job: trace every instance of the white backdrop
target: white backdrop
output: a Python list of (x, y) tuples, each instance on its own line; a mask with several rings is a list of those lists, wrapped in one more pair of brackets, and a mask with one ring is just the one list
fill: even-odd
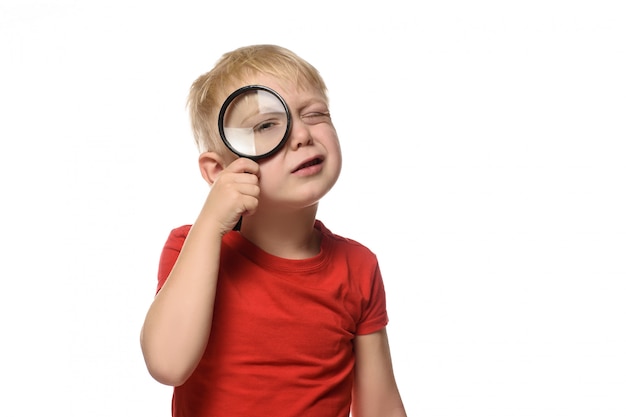
[(422, 1), (346, 2), (321, 0), (311, 3), (288, 1), (160, 1), (2, 0), (0, 7), (0, 156), (2, 253), (0, 391), (3, 414), (14, 416), (169, 416), (170, 390), (151, 379), (145, 368), (138, 344), (139, 329), (154, 293), (159, 252), (171, 228), (193, 221), (208, 190), (195, 165), (197, 156), (184, 107), (189, 85), (227, 50), (253, 43), (275, 43), (288, 47), (317, 66), (329, 85), (333, 116), (344, 149), (344, 169), (338, 185), (321, 204), (319, 216), (332, 231), (357, 239), (379, 254), (387, 289), (392, 350), (398, 383), (410, 416), (569, 416), (626, 416), (626, 120), (626, 16), (619, 1)]

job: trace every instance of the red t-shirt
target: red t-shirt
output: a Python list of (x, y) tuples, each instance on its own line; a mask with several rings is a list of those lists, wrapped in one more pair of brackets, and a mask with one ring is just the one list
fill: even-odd
[[(283, 416), (348, 417), (350, 410), (354, 360), (353, 342), (354, 336), (377, 332), (388, 323), (383, 282), (375, 255), (359, 243), (333, 234), (317, 220), (315, 227), (322, 232), (321, 251), (317, 256), (302, 260), (283, 259), (264, 252), (236, 232), (227, 233), (222, 241), (221, 259), (212, 326), (207, 348), (197, 368), (183, 385), (174, 388), (172, 411), (174, 417), (224, 417)], [(158, 289), (164, 284), (177, 258), (190, 227), (183, 226), (172, 231), (164, 248), (160, 261)]]

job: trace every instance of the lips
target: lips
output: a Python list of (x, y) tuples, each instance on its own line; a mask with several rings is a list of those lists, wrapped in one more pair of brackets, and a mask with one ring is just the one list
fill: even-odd
[(292, 173), (294, 173), (305, 168), (320, 164), (324, 161), (321, 157), (316, 157), (306, 161), (293, 170)]

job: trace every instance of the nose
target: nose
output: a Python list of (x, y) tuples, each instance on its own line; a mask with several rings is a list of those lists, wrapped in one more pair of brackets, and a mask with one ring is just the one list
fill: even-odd
[(290, 132), (288, 141), (290, 146), (293, 150), (297, 150), (298, 148), (312, 144), (313, 140), (311, 134), (307, 125), (300, 120), (295, 117), (292, 121), (291, 131)]

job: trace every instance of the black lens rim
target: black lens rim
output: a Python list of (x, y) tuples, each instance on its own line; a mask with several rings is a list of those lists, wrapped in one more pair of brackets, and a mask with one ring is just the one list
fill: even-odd
[[(229, 150), (238, 156), (250, 159), (256, 161), (271, 156), (283, 147), (288, 138), (290, 132), (292, 120), (289, 108), (285, 100), (274, 90), (266, 86), (260, 85), (247, 85), (236, 90), (228, 96), (222, 105), (218, 117), (218, 128), (220, 136), (223, 142)], [(240, 152), (231, 145), (226, 136), (224, 128), (224, 119), (226, 111), (228, 107), (235, 98), (251, 90), (261, 90), (269, 92), (279, 99), (285, 110), (287, 118), (287, 125), (284, 136), (278, 144), (270, 151), (260, 155), (251, 155)]]

